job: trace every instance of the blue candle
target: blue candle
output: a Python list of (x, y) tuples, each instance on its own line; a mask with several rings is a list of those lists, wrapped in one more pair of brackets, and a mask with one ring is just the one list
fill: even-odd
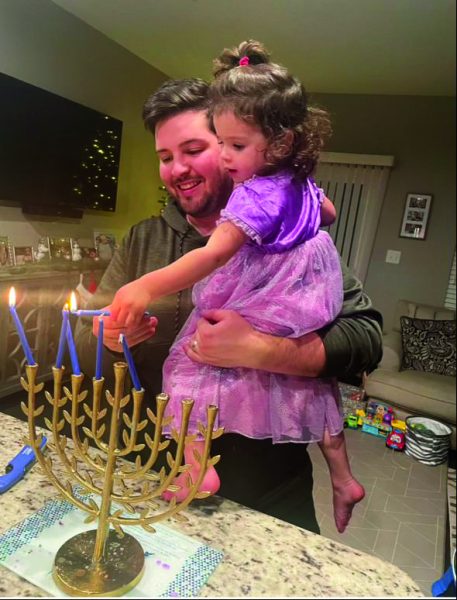
[[(73, 310), (70, 312), (74, 315), (79, 317), (84, 316), (90, 317), (91, 315), (92, 317), (99, 316), (109, 316), (111, 315), (110, 311), (97, 309), (90, 310), (82, 309), (76, 309), (78, 310)], [(149, 312), (146, 311), (144, 314), (145, 318), (151, 316)]]
[(80, 309), (72, 311), (72, 314), (79, 317), (82, 316), (110, 316), (110, 312), (109, 311), (97, 310), (87, 310)]
[(103, 317), (99, 317), (99, 326), (97, 342), (96, 363), (95, 379), (99, 381), (102, 377), (102, 358), (103, 346), (104, 324)]
[(10, 312), (12, 316), (15, 323), (16, 329), (18, 334), (26, 357), (26, 361), (28, 365), (35, 365), (36, 363), (34, 360), (32, 352), (27, 340), (23, 327), (15, 308), (16, 296), (14, 287), (12, 287), (10, 291), (9, 303), (10, 307)]
[(66, 330), (66, 335), (70, 356), (72, 366), (72, 370), (73, 374), (77, 375), (81, 374), (74, 340), (71, 328), (71, 324), (69, 320)]
[(68, 326), (69, 316), (68, 306), (66, 303), (62, 312), (62, 322), (60, 334), (59, 343), (56, 361), (55, 366), (60, 369), (62, 367), (64, 351), (65, 351), (66, 337), (66, 331)]
[(124, 335), (120, 333), (119, 340), (122, 345), (125, 357), (126, 357), (129, 369), (130, 374), (133, 384), (133, 385), (136, 390), (140, 390), (142, 389), (135, 366), (133, 360), (131, 353)]

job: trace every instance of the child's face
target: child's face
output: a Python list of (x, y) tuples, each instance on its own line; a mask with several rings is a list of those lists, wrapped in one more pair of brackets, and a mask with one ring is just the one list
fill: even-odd
[(221, 114), (214, 117), (214, 125), (219, 143), (221, 148), (221, 153), (220, 157), (223, 168), (227, 171), (235, 183), (243, 182), (259, 172), (266, 165), (265, 155), (265, 151), (267, 147), (267, 140), (258, 127), (249, 124), (239, 119), (231, 111), (226, 111)]

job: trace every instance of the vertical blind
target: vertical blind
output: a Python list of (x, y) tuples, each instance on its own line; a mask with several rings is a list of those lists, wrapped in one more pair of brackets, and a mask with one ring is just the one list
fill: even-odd
[(373, 155), (358, 155), (339, 153), (323, 153), (315, 178), (317, 184), (334, 203), (337, 213), (336, 221), (330, 227), (324, 228), (328, 231), (344, 261), (363, 282), (367, 272), (390, 170), (394, 157)]
[(454, 253), (453, 261), (450, 273), (448, 285), (444, 303), (446, 308), (452, 309), (456, 310), (456, 253)]

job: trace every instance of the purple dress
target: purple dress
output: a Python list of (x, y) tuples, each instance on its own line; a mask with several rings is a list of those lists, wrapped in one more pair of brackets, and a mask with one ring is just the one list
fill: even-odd
[(238, 433), (251, 438), (272, 438), (273, 442), (315, 442), (321, 440), (325, 429), (333, 436), (343, 430), (336, 380), (282, 375), (259, 370), (240, 368), (219, 368), (197, 363), (188, 358), (182, 347), (192, 339), (203, 310), (226, 309), (235, 311), (248, 320), (255, 329), (272, 335), (295, 338), (319, 329), (334, 320), (341, 308), (343, 293), (342, 276), (338, 253), (329, 235), (319, 229), (323, 193), (310, 178), (305, 182), (296, 182), (291, 173), (284, 171), (273, 176), (256, 177), (236, 187), (221, 215), (221, 221), (230, 220), (243, 229), (251, 239), (223, 266), (193, 287), (193, 300), (195, 307), (177, 338), (164, 365), (164, 391), (171, 396), (166, 414), (174, 414), (178, 426), (181, 418), (181, 399), (192, 398), (194, 402), (188, 433), (195, 433), (197, 421), (206, 422), (206, 408), (209, 403), (218, 406), (217, 426), (223, 426), (226, 432)]

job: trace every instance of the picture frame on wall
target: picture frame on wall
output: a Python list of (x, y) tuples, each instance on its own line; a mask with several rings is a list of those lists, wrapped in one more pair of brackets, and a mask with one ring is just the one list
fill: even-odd
[(14, 258), (14, 266), (20, 266), (35, 262), (34, 261), (34, 252), (32, 246), (13, 246)]
[(13, 265), (13, 256), (12, 249), (7, 236), (0, 236), (0, 269), (3, 267), (7, 267)]
[(424, 240), (426, 236), (429, 221), (432, 199), (432, 195), (426, 194), (411, 193), (407, 195), (400, 232), (400, 237), (410, 238)]

